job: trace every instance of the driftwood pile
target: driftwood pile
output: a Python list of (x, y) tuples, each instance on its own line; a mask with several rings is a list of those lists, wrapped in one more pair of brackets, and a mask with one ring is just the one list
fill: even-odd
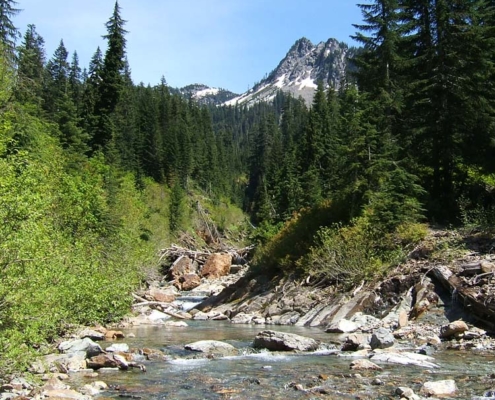
[(254, 248), (254, 246), (248, 246), (240, 249), (228, 248), (221, 249), (221, 251), (205, 250), (193, 250), (173, 244), (168, 248), (160, 250), (160, 257), (159, 262), (166, 260), (172, 261), (174, 263), (184, 256), (190, 258), (192, 262), (196, 262), (200, 266), (204, 265), (207, 259), (214, 253), (219, 252), (231, 255), (233, 264), (246, 264), (250, 253)]

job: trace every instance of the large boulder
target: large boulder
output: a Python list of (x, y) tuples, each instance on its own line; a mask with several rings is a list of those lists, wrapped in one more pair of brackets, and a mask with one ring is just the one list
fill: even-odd
[(187, 274), (180, 277), (176, 280), (174, 284), (179, 290), (188, 291), (189, 291), (197, 287), (201, 284), (201, 279), (198, 275), (194, 274)]
[(229, 254), (217, 253), (210, 255), (206, 262), (201, 271), (201, 275), (209, 279), (213, 279), (221, 277), (229, 274), (232, 260), (232, 256)]
[(309, 351), (316, 350), (319, 344), (316, 340), (294, 334), (267, 330), (261, 332), (255, 337), (253, 345), (256, 348), (265, 348), (272, 351), (291, 351), (295, 350), (302, 351)]
[(203, 353), (210, 355), (219, 355), (224, 356), (237, 355), (238, 353), (237, 349), (233, 346), (229, 344), (220, 341), (210, 340), (203, 340), (188, 344), (183, 347), (187, 350)]
[(184, 275), (196, 272), (192, 262), (190, 258), (186, 256), (181, 256), (174, 262), (169, 271), (169, 277), (174, 280), (179, 278)]
[(394, 346), (395, 339), (392, 333), (388, 329), (384, 328), (379, 328), (373, 332), (370, 342), (371, 349), (382, 349)]
[(369, 359), (374, 362), (383, 362), (392, 364), (407, 365), (413, 365), (430, 369), (435, 368), (439, 368), (438, 364), (433, 363), (434, 359), (433, 357), (415, 353), (405, 352), (400, 353), (385, 351), (380, 351), (376, 350), (373, 356)]
[(58, 349), (62, 352), (66, 354), (80, 353), (82, 352), (86, 353), (86, 357), (89, 358), (103, 353), (103, 350), (100, 345), (88, 338), (66, 341), (59, 344)]

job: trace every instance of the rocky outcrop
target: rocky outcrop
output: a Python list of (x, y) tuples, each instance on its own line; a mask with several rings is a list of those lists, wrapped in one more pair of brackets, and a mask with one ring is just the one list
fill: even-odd
[(349, 60), (355, 52), (345, 44), (333, 39), (315, 45), (305, 37), (296, 41), (284, 58), (274, 70), (251, 89), (245, 93), (226, 102), (226, 105), (246, 104), (248, 106), (260, 101), (272, 101), (278, 90), (290, 93), (296, 98), (302, 97), (307, 103), (311, 104), (318, 81), (324, 82), (325, 88), (337, 89), (350, 65)]
[(273, 351), (292, 351), (296, 350), (301, 351), (307, 351), (316, 350), (318, 346), (318, 342), (313, 339), (289, 333), (267, 330), (259, 333), (255, 338), (253, 344), (254, 348), (264, 348)]

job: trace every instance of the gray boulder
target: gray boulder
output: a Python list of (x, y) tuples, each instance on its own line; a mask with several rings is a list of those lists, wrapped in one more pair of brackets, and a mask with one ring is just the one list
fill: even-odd
[(103, 353), (101, 346), (88, 338), (73, 340), (61, 342), (58, 348), (61, 352), (68, 354), (79, 353), (83, 352), (86, 353), (86, 357), (89, 358)]
[(376, 351), (370, 359), (374, 362), (384, 362), (392, 364), (409, 365), (413, 365), (426, 368), (440, 368), (437, 364), (433, 363), (434, 358), (429, 356), (409, 352), (399, 353), (384, 351)]
[(261, 332), (255, 337), (253, 345), (256, 348), (264, 348), (273, 351), (291, 351), (295, 350), (302, 351), (309, 351), (316, 350), (319, 344), (316, 340), (294, 334), (267, 330)]
[(389, 330), (385, 328), (379, 328), (373, 332), (370, 342), (371, 349), (381, 349), (388, 348), (393, 346), (395, 342), (395, 338)]
[(210, 340), (203, 340), (184, 345), (186, 346), (183, 347), (187, 350), (203, 353), (210, 355), (219, 355), (224, 356), (237, 355), (238, 353), (237, 349), (233, 346), (229, 344), (220, 341)]
[(250, 324), (252, 321), (254, 317), (254, 315), (242, 313), (240, 313), (236, 315), (231, 319), (231, 323), (236, 324)]

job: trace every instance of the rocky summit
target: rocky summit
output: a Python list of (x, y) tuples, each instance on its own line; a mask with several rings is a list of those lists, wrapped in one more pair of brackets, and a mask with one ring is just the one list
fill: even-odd
[(226, 105), (245, 104), (250, 105), (260, 101), (272, 101), (279, 90), (292, 94), (296, 98), (301, 97), (310, 105), (317, 87), (317, 82), (321, 81), (325, 87), (338, 88), (348, 69), (355, 50), (346, 44), (333, 39), (315, 45), (308, 39), (302, 38), (295, 43), (284, 58), (274, 70), (247, 92), (224, 103)]

